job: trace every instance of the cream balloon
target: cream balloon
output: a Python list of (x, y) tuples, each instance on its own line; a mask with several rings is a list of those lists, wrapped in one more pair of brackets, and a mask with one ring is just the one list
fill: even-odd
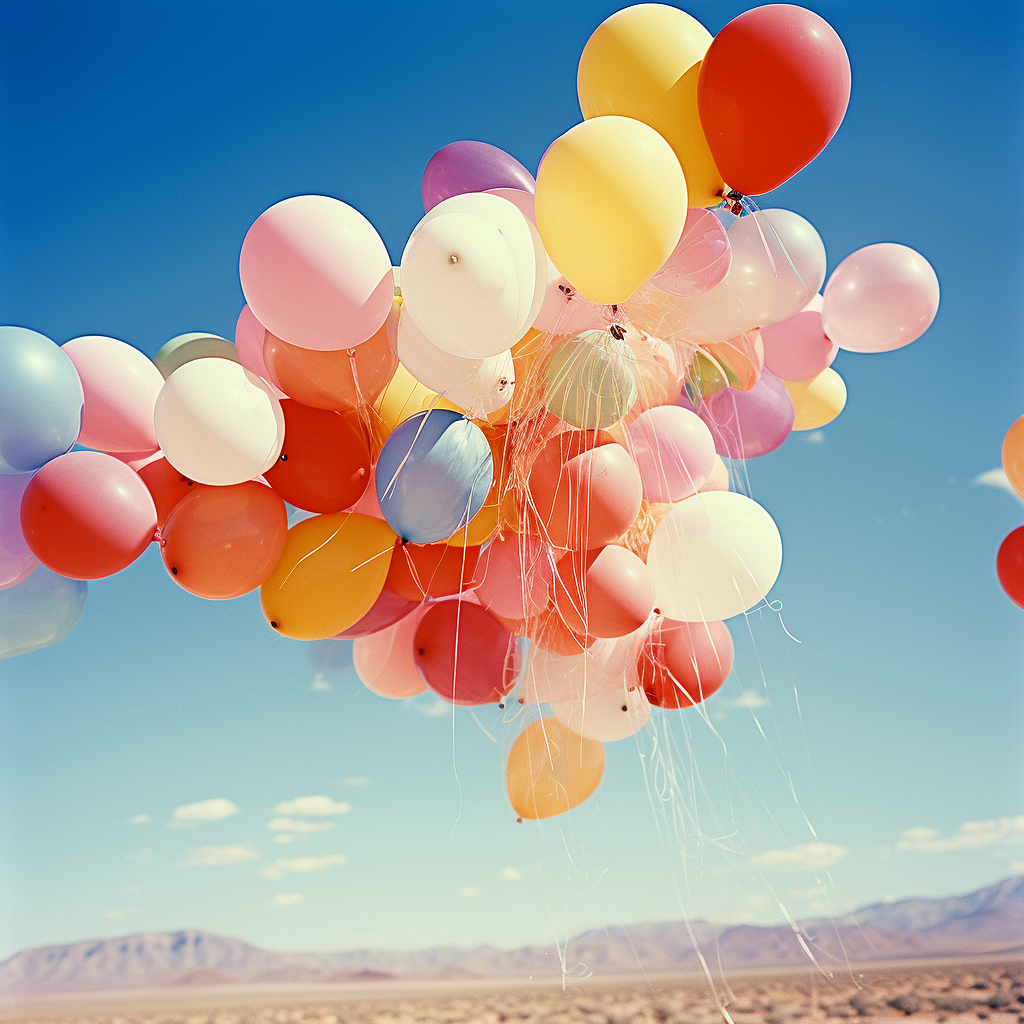
[(234, 343), (219, 336), (203, 333), (194, 332), (177, 336), (164, 344), (153, 358), (153, 362), (165, 379), (175, 370), (185, 363), (199, 358), (212, 357), (225, 358), (235, 362), (241, 362)]
[(231, 485), (256, 478), (272, 466), (280, 455), (284, 436), (284, 419), (280, 403), (270, 392), (270, 385), (237, 363), (225, 359), (208, 357), (187, 362), (169, 375), (157, 397), (154, 417), (157, 439), (167, 461), (184, 476), (196, 482), (214, 485)]
[(638, 732), (649, 719), (651, 707), (640, 684), (627, 687), (624, 683), (619, 689), (597, 695), (590, 695), (585, 699), (552, 703), (553, 715), (571, 730), (589, 739), (607, 742), (624, 739)]
[(661, 614), (682, 621), (721, 621), (749, 610), (765, 597), (779, 576), (782, 559), (781, 537), (773, 520), (764, 508), (744, 495), (728, 491), (706, 491), (677, 502), (655, 529), (646, 560), (654, 583), (656, 601)]

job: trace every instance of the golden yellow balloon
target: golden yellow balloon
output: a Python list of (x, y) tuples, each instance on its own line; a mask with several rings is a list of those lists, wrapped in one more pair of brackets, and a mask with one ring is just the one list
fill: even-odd
[(601, 23), (586, 43), (579, 65), (577, 79), (579, 100), (584, 119), (613, 114), (631, 117), (650, 125), (669, 143), (684, 171), (691, 206), (716, 206), (725, 185), (712, 156), (698, 114), (696, 91), (701, 63), (713, 37), (699, 22), (683, 11), (665, 4), (644, 3), (622, 9)]
[(663, 265), (680, 238), (687, 211), (687, 185), (679, 163), (668, 143), (652, 127), (632, 118), (603, 115), (578, 124), (551, 144), (538, 171), (535, 201), (536, 225), (551, 261), (572, 286), (594, 303), (610, 305), (626, 301)]
[(847, 397), (847, 390), (844, 382), (837, 372), (828, 367), (809, 381), (795, 382), (782, 381), (793, 401), (796, 413), (793, 429), (798, 431), (816, 429), (827, 424), (836, 418), (845, 406)]
[(547, 818), (574, 808), (590, 796), (598, 786), (604, 772), (605, 756), (603, 743), (588, 739), (569, 729), (554, 717), (544, 717), (528, 726), (513, 743), (506, 765), (506, 777), (510, 802), (519, 817), (530, 819)]
[(1009, 482), (1017, 494), (1024, 499), (1024, 415), (1009, 428), (1002, 444), (1001, 455), (1002, 466)]
[(394, 376), (375, 403), (374, 408), (382, 422), (382, 428), (385, 438), (403, 421), (418, 412), (436, 407), (462, 412), (464, 411), (427, 388), (413, 377), (403, 365), (399, 364)]
[(289, 529), (284, 553), (276, 568), (260, 589), (261, 606), (267, 621), (282, 635), (301, 640), (328, 639), (358, 622), (370, 609), (382, 591), (397, 537), (383, 520), (347, 512), (320, 515), (302, 521)]

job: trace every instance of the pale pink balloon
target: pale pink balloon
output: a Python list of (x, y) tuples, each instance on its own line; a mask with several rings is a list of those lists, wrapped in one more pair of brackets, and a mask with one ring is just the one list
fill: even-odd
[(721, 456), (716, 454), (713, 468), (705, 484), (701, 489), (701, 493), (705, 493), (711, 491), (729, 491), (729, 470)]
[(791, 381), (803, 381), (812, 379), (833, 363), (839, 347), (824, 334), (821, 312), (803, 311), (783, 321), (761, 327), (760, 333), (764, 354), (764, 366), (782, 380)]
[(153, 362), (140, 351), (119, 340), (103, 336), (83, 336), (65, 343), (61, 348), (71, 360), (81, 380), (85, 399), (78, 442), (84, 446), (107, 452), (153, 452), (158, 446), (154, 425), (154, 410), (157, 397), (163, 385), (163, 377)]
[(909, 247), (894, 243), (878, 243), (858, 250), (841, 262), (831, 274), (823, 294), (822, 320), (825, 334), (842, 349), (858, 352), (883, 352), (900, 348), (915, 340), (930, 326), (937, 312), (939, 303), (939, 282), (933, 269), (925, 258)]
[(552, 569), (549, 547), (538, 538), (509, 531), (504, 537), (498, 537), (481, 553), (476, 573), (479, 582), (474, 592), (483, 607), (506, 619), (521, 620), (539, 613), (547, 604), (552, 577)]
[(328, 196), (304, 195), (282, 200), (260, 215), (243, 240), (239, 266), (242, 290), (254, 315), (267, 330), (289, 344), (316, 350), (335, 350), (355, 346), (371, 338), (384, 323), (393, 303), (394, 285), (391, 261), (385, 246), (372, 224), (355, 208)]
[(263, 357), (263, 348), (266, 330), (246, 304), (242, 310), (236, 323), (235, 334), (236, 353), (243, 366), (260, 377), (269, 384), (275, 398), (281, 399), (289, 397), (272, 382)]
[(31, 473), (0, 475), (0, 590), (14, 586), (28, 577), (40, 563), (38, 558), (33, 554), (25, 540), (21, 525), (20, 510), (23, 494), (32, 477)]
[(413, 640), (421, 619), (426, 611), (426, 606), (417, 609), (393, 625), (375, 633), (357, 638), (353, 644), (353, 662), (358, 678), (372, 693), (391, 699), (402, 699), (420, 694), (427, 688), (417, 669), (414, 658)]
[(683, 296), (697, 295), (709, 291), (725, 280), (732, 262), (732, 251), (728, 234), (720, 219), (707, 209), (690, 208), (678, 243), (666, 262), (651, 278), (651, 283), (665, 293)]
[(536, 227), (535, 204), (534, 194), (517, 188), (502, 187), (485, 190), (490, 194), (506, 199), (516, 205), (532, 224)]
[(655, 407), (643, 412), (628, 427), (631, 453), (639, 469), (645, 497), (648, 501), (664, 503), (676, 501), (702, 490), (712, 471), (715, 458), (715, 443), (711, 431), (697, 414), (677, 405)]
[(596, 305), (573, 288), (564, 277), (560, 277), (548, 284), (543, 304), (533, 325), (536, 330), (563, 335), (574, 335), (588, 329), (603, 327), (614, 319), (609, 307)]

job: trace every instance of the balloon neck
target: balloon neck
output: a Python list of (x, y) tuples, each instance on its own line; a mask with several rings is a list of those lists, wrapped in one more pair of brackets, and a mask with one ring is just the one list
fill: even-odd
[(745, 204), (746, 196), (735, 190), (730, 190), (726, 193), (722, 188), (715, 194), (720, 198), (727, 209), (735, 216), (741, 216), (745, 209)]

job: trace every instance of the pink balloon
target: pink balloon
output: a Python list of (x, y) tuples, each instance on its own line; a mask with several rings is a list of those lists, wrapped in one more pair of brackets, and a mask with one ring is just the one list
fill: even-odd
[(803, 311), (785, 320), (762, 327), (760, 331), (764, 354), (764, 366), (782, 380), (791, 381), (803, 381), (810, 380), (832, 364), (838, 351), (838, 346), (824, 334), (821, 312)]
[(709, 427), (714, 438), (717, 452), (724, 457), (748, 459), (764, 455), (779, 447), (791, 433), (795, 418), (795, 409), (791, 398), (778, 377), (765, 369), (752, 389), (744, 392), (727, 387), (707, 397), (697, 411), (700, 416)]
[(705, 485), (714, 467), (715, 443), (710, 430), (697, 414), (676, 405), (655, 407), (643, 412), (627, 427), (633, 457), (639, 469), (646, 499), (653, 502), (674, 502), (700, 491)]
[(483, 607), (506, 619), (518, 620), (539, 614), (547, 604), (552, 576), (552, 568), (548, 546), (538, 538), (509, 532), (503, 537), (498, 537), (481, 553), (476, 574), (479, 583), (474, 592)]
[(426, 687), (417, 670), (413, 655), (414, 636), (425, 609), (414, 612), (381, 631), (355, 639), (352, 654), (356, 674), (364, 685), (376, 695), (393, 699), (402, 699), (423, 692)]
[(385, 586), (369, 611), (354, 625), (333, 637), (332, 639), (354, 639), (368, 636), (386, 629), (409, 615), (419, 606), (417, 602), (408, 599)]
[(523, 190), (519, 188), (503, 188), (486, 189), (488, 193), (504, 198), (516, 205), (532, 224), (536, 227), (535, 204), (535, 198), (533, 192)]
[(305, 195), (282, 200), (260, 215), (243, 240), (239, 266), (242, 289), (252, 313), (267, 330), (289, 344), (316, 350), (335, 350), (355, 346), (371, 338), (384, 323), (392, 307), (394, 284), (391, 262), (385, 245), (370, 222), (353, 207), (327, 196)]
[(450, 143), (435, 153), (427, 163), (422, 180), (422, 196), (426, 212), (446, 199), (469, 192), (479, 192), (502, 188), (512, 188), (534, 193), (537, 184), (527, 169), (510, 155), (499, 148), (483, 142), (466, 140)]
[(707, 480), (701, 490), (702, 493), (713, 491), (725, 491), (729, 490), (729, 470), (721, 456), (716, 453), (713, 468)]
[(21, 525), (20, 508), (24, 492), (32, 478), (32, 473), (10, 475), (0, 474), (0, 590), (12, 587), (27, 578), (40, 563), (38, 558), (33, 554), (25, 540)]
[(140, 351), (117, 339), (101, 336), (83, 336), (65, 343), (62, 348), (74, 364), (82, 383), (85, 398), (79, 443), (84, 446), (110, 452), (153, 452), (159, 447), (154, 426), (154, 408), (164, 379), (154, 363)]
[(237, 321), (235, 331), (235, 343), (237, 356), (243, 366), (263, 379), (270, 387), (274, 396), (280, 400), (289, 397), (275, 385), (271, 379), (263, 357), (263, 346), (267, 331), (246, 304), (242, 310)]
[(732, 262), (732, 251), (728, 234), (720, 219), (708, 209), (690, 208), (678, 243), (666, 262), (651, 278), (650, 283), (662, 291), (673, 295), (688, 296), (697, 295), (709, 291), (725, 280)]
[(548, 285), (544, 301), (533, 326), (536, 330), (563, 335), (575, 335), (584, 330), (603, 327), (614, 320), (608, 307), (596, 305), (573, 288), (563, 276)]
[(894, 243), (877, 243), (856, 251), (839, 264), (830, 277), (823, 293), (822, 320), (825, 334), (842, 349), (858, 352), (883, 352), (900, 348), (915, 340), (930, 326), (937, 312), (939, 303), (939, 284), (935, 272), (926, 259), (911, 248)]

